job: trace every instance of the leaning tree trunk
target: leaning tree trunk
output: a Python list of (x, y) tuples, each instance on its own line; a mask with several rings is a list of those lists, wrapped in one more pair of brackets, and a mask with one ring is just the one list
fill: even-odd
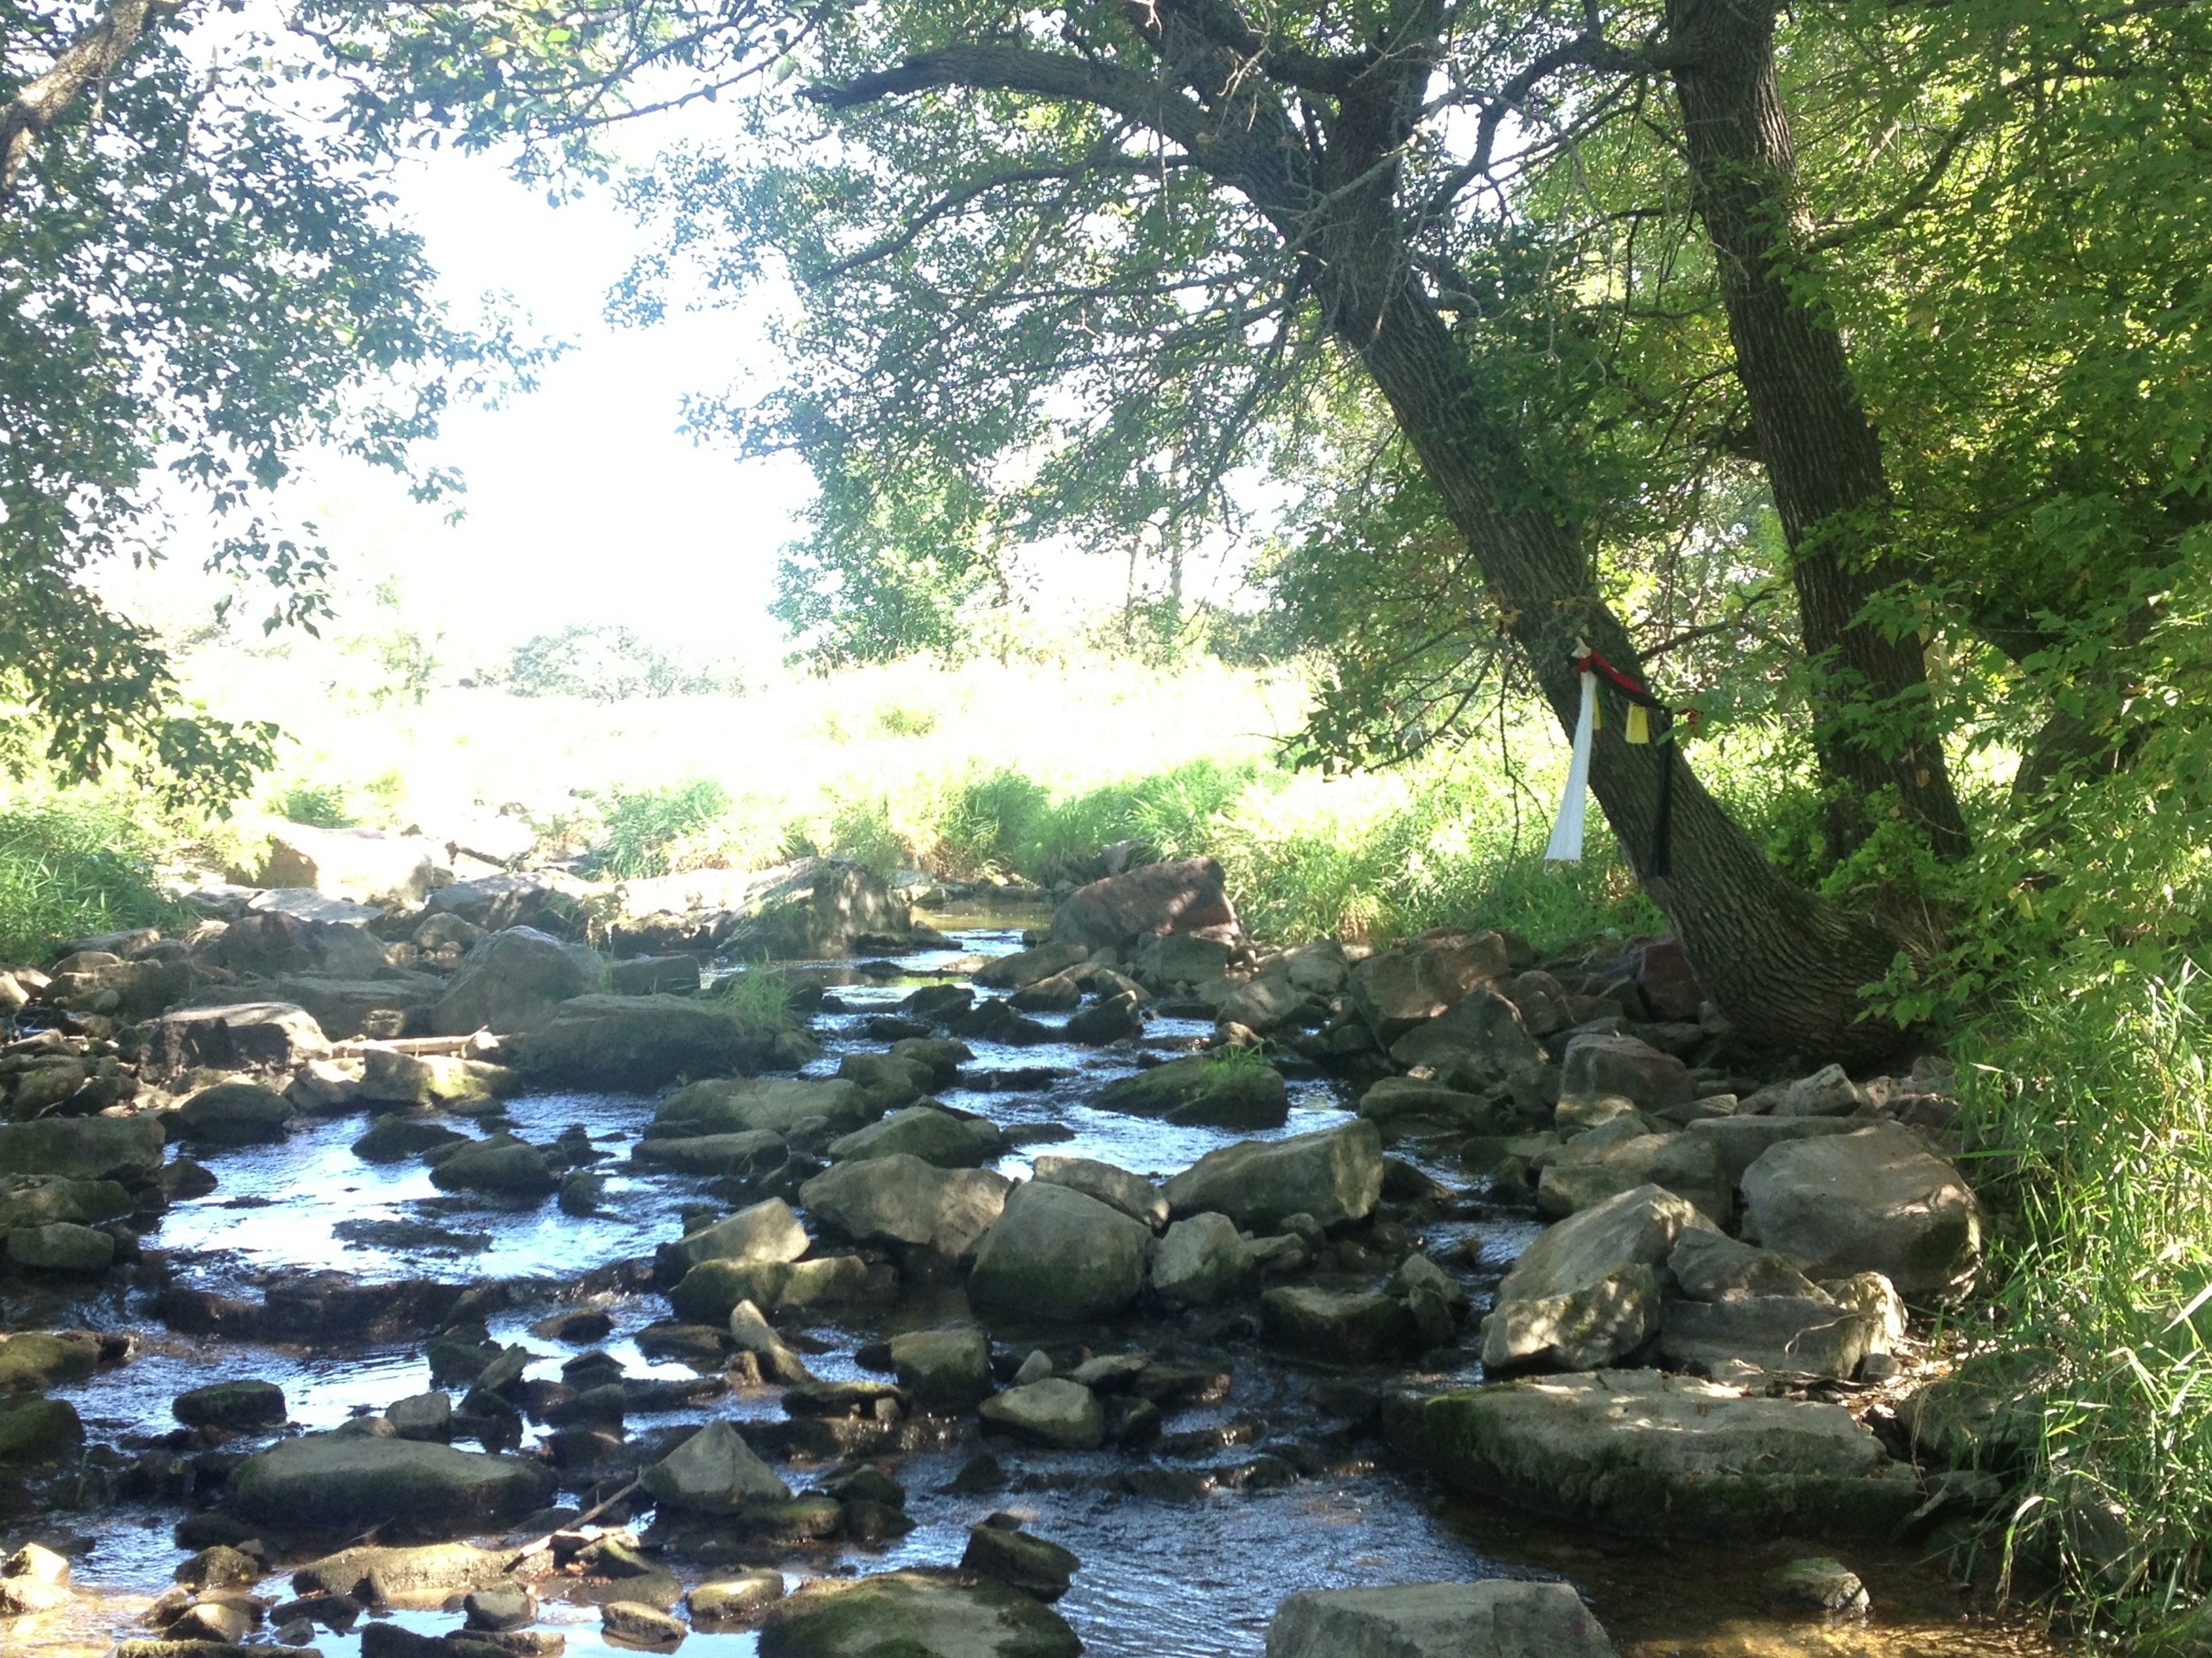
[[(1870, 920), (1818, 898), (1790, 882), (1700, 784), (1684, 757), (1676, 761), (1671, 874), (1654, 878), (1647, 868), (1663, 748), (1625, 743), (1619, 721), (1609, 721), (1594, 743), (1591, 787), (1647, 890), (1677, 930), (1707, 994), (1748, 1037), (1779, 1049), (1852, 1057), (1875, 1055), (1894, 1046), (1900, 1033), (1885, 1022), (1863, 1019), (1863, 986), (1887, 972), (1899, 945)], [(1570, 530), (1557, 518), (1526, 505), (1531, 491), (1499, 488), (1519, 471), (1517, 446), (1496, 427), (1447, 327), (1408, 278), (1371, 309), (1339, 306), (1340, 329), (1361, 357), (1439, 490), (1563, 725), (1572, 725), (1580, 695), (1571, 650), (1579, 637), (1637, 677), (1643, 672), (1627, 631), (1594, 591)]]
[(1839, 852), (1852, 849), (1870, 833), (1867, 802), (1890, 789), (1944, 855), (1963, 853), (1969, 840), (1933, 726), (1920, 638), (1856, 619), (1867, 603), (1900, 577), (1880, 549), (1889, 498), (1878, 435), (1863, 411), (1835, 321), (1811, 289), (1793, 138), (1775, 75), (1773, 0), (1669, 0), (1668, 18), (1695, 203), (1715, 253), (1737, 366), (1792, 559), (1803, 639), (1816, 672), (1814, 743), (1831, 789), (1830, 831)]

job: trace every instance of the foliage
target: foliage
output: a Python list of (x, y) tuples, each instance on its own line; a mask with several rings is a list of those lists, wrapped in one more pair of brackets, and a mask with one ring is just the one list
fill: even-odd
[(714, 825), (733, 804), (723, 785), (709, 778), (651, 788), (611, 787), (603, 792), (579, 792), (595, 810), (599, 822), (589, 860), (593, 872), (611, 879), (649, 878), (704, 866), (711, 854), (702, 856), (702, 848)]
[(2140, 1640), (2194, 1606), (2205, 1585), (2203, 1540), (2212, 1509), (2212, 1319), (2205, 1312), (2212, 1285), (2212, 1048), (2202, 976), (2185, 961), (2165, 978), (2119, 973), (2085, 988), (2057, 971), (2023, 988), (1960, 1043), (1962, 1097), (1979, 1195), (1997, 1211), (1987, 1272), (2001, 1346), (1987, 1343), (1962, 1367), (1962, 1383), (1993, 1395), (2018, 1426), (2016, 1488), (1991, 1522), (1985, 1547), (2031, 1586), (2055, 1583), (2085, 1612), (2104, 1614)]
[(45, 959), (58, 940), (144, 926), (179, 929), (197, 919), (193, 911), (165, 895), (154, 880), (155, 840), (134, 816), (114, 802), (61, 797), (40, 802), (19, 802), (0, 812), (0, 956), (17, 962)]
[(749, 1031), (764, 1031), (795, 1026), (792, 1002), (797, 989), (788, 973), (773, 963), (758, 961), (713, 982), (706, 1002)]
[[(409, 463), (453, 395), (485, 392), (490, 373), (526, 372), (532, 357), (503, 334), (477, 338), (452, 328), (434, 300), (419, 239), (396, 224), (375, 151), (296, 109), (293, 73), (251, 36), (214, 55), (155, 7), (151, 30), (112, 75), (59, 111), (0, 204), (0, 718), (19, 778), (27, 746), (62, 778), (92, 779), (120, 763), (171, 791), (219, 803), (236, 798), (273, 759), (273, 725), (227, 721), (183, 702), (162, 641), (101, 602), (95, 583), (104, 565), (164, 558), (196, 510), (213, 522), (211, 566), (257, 585), (271, 602), (267, 623), (312, 626), (325, 613), (328, 558), (311, 526), (283, 521), (271, 503), (301, 450), (318, 444), (406, 474), (425, 499), (445, 492), (454, 480)], [(0, 91), (11, 98), (83, 19), (77, 8), (12, 0), (0, 10)]]
[(573, 696), (601, 704), (641, 699), (742, 692), (742, 680), (646, 640), (625, 626), (600, 624), (572, 624), (555, 633), (538, 635), (512, 649), (507, 667), (490, 680), (518, 696)]
[(277, 816), (295, 823), (326, 828), (342, 828), (355, 825), (359, 820), (349, 810), (346, 790), (342, 785), (298, 782), (285, 788), (270, 802), (270, 808)]

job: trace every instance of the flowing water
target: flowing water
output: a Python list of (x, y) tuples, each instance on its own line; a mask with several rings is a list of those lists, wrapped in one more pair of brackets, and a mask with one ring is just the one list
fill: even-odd
[[(1256, 1341), (1232, 1339), (1201, 1355), (1236, 1377), (1228, 1400), (1171, 1416), (1170, 1436), (1234, 1424), (1225, 1448), (1183, 1465), (1219, 1477), (1174, 1499), (1133, 1495), (1102, 1478), (1126, 1456), (998, 1450), (1014, 1480), (1008, 1490), (979, 1497), (946, 1489), (976, 1445), (907, 1455), (897, 1469), (917, 1529), (887, 1547), (845, 1545), (795, 1553), (782, 1562), (788, 1577), (956, 1562), (972, 1523), (1008, 1508), (1085, 1562), (1060, 1609), (1101, 1658), (1257, 1658), (1274, 1606), (1296, 1589), (1502, 1576), (1565, 1577), (1583, 1591), (1624, 1652), (1643, 1658), (1678, 1654), (1962, 1654), (2048, 1648), (2032, 1630), (1998, 1617), (1909, 1552), (1876, 1547), (1840, 1550), (1873, 1592), (1871, 1617), (1837, 1623), (1778, 1617), (1761, 1609), (1755, 1586), (1766, 1569), (1807, 1553), (1837, 1552), (1779, 1538), (1745, 1547), (1600, 1537), (1435, 1493), (1389, 1467), (1379, 1443), (1356, 1439), (1312, 1392), (1313, 1374), (1271, 1359)], [(311, 1118), (283, 1144), (214, 1154), (215, 1192), (174, 1206), (150, 1238), (180, 1284), (242, 1295), (304, 1273), (336, 1272), (361, 1281), (502, 1281), (511, 1309), (490, 1321), (493, 1338), (542, 1355), (531, 1374), (551, 1376), (581, 1348), (532, 1335), (530, 1325), (586, 1298), (615, 1321), (603, 1347), (634, 1376), (694, 1378), (694, 1370), (640, 1354), (636, 1332), (668, 1314), (657, 1293), (604, 1287), (607, 1269), (680, 1235), (684, 1210), (714, 1206), (703, 1180), (632, 1172), (623, 1155), (651, 1116), (652, 1101), (626, 1094), (540, 1094), (507, 1102), (512, 1132), (541, 1143), (578, 1125), (611, 1156), (602, 1212), (586, 1218), (438, 1193), (420, 1163), (368, 1164), (351, 1155), (359, 1117)], [(253, 1377), (280, 1383), (296, 1424), (326, 1429), (432, 1386), (419, 1346), (299, 1347), (179, 1337), (152, 1322), (141, 1297), (111, 1295), (50, 1320), (134, 1332), (135, 1356), (67, 1391), (93, 1442), (130, 1447), (171, 1432), (173, 1395), (215, 1380)], [(1127, 1055), (1063, 1045), (1012, 1048), (977, 1041), (970, 1072), (1042, 1067), (1068, 1074), (1035, 1091), (943, 1090), (947, 1104), (991, 1117), (1015, 1139), (1051, 1132), (1051, 1148), (1164, 1178), (1239, 1135), (1102, 1112), (1087, 1102), (1105, 1082), (1132, 1069)], [(68, 1533), (90, 1541), (75, 1570), (83, 1595), (69, 1612), (0, 1626), (0, 1652), (99, 1653), (134, 1622), (184, 1556), (170, 1539), (180, 1504), (66, 1508), (7, 1529), (9, 1537)], [(816, 1018), (828, 1053), (810, 1072), (833, 1072), (841, 1053), (872, 1048), (860, 1025), (946, 967), (942, 953), (904, 958), (892, 970), (825, 963), (796, 970), (826, 984), (846, 1009)], [(1526, 1219), (1474, 1216), (1423, 1228), (1425, 1247), (1458, 1249), (1472, 1272), (1500, 1272), (1537, 1229)], [(935, 1321), (942, 1306), (810, 1324), (807, 1362), (823, 1379), (859, 1378), (854, 1351), (889, 1326)], [(715, 1416), (780, 1418), (772, 1390), (630, 1418), (633, 1432)], [(1020, 928), (1002, 915), (938, 917), (962, 953), (992, 956), (1020, 948)], [(1327, 1127), (1349, 1115), (1328, 1084), (1294, 1083), (1286, 1135)], [(592, 1608), (551, 1605), (542, 1621), (565, 1632), (572, 1654), (605, 1650)], [(693, 1658), (739, 1658), (756, 1650), (751, 1633), (698, 1633), (682, 1649)], [(1246, 1478), (1255, 1454), (1302, 1445), (1304, 1477)], [(1209, 1025), (1156, 1019), (1146, 1041), (1171, 1045), (1210, 1034)], [(326, 1658), (356, 1658), (360, 1639), (317, 1631)], [(401, 1621), (426, 1633), (454, 1627), (451, 1614), (402, 1612)], [(1034, 1140), (996, 1165), (1010, 1176), (1025, 1173)], [(1132, 1343), (1174, 1341), (1156, 1325), (1128, 1332)], [(1423, 1380), (1480, 1379), (1471, 1349), (1462, 1370)], [(30, 1324), (31, 1308), (7, 1308), (11, 1326)]]

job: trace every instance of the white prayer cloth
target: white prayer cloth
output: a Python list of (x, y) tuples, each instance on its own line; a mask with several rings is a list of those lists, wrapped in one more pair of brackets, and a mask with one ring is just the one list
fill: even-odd
[(1583, 851), (1587, 790), (1596, 706), (1595, 674), (1586, 672), (1580, 674), (1580, 703), (1573, 741), (1570, 771), (1550, 840), (1545, 856), (1548, 862), (1580, 862)]

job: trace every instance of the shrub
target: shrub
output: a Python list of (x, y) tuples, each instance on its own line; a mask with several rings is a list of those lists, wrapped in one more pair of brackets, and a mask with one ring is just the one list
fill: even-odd
[(165, 895), (155, 884), (155, 846), (150, 833), (120, 806), (109, 803), (62, 801), (0, 811), (0, 954), (17, 961), (42, 958), (58, 940), (142, 926), (180, 928), (197, 918), (193, 910)]

